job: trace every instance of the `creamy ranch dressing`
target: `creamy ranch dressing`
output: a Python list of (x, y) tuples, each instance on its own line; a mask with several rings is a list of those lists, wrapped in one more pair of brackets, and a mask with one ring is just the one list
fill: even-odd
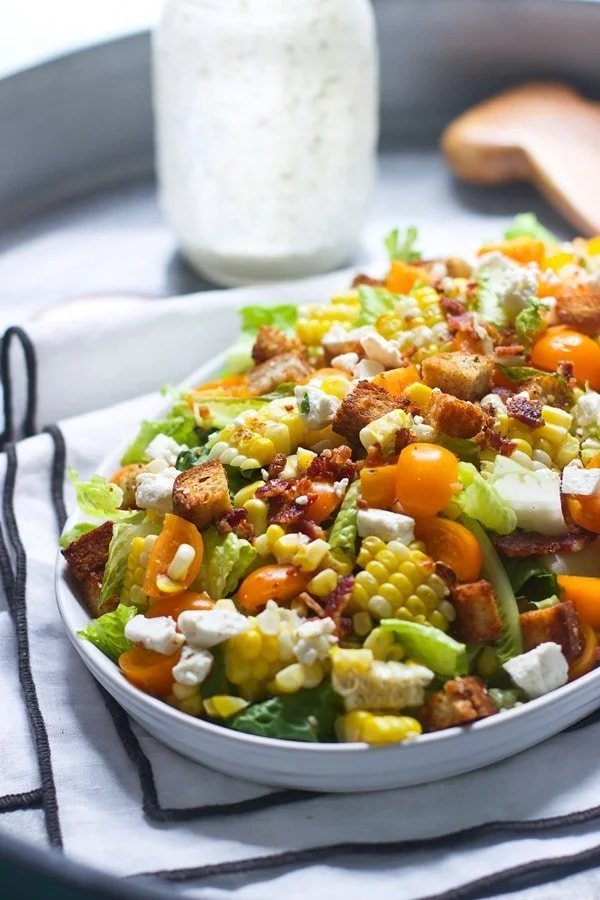
[(188, 260), (211, 278), (226, 284), (300, 276), (324, 271), (344, 262), (353, 248), (367, 208), (373, 182), (377, 128), (378, 76), (373, 14), (367, 0), (170, 0), (155, 38), (154, 68), (159, 180), (162, 208)]

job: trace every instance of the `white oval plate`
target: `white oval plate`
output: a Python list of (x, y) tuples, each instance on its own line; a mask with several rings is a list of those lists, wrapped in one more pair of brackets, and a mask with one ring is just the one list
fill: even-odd
[[(272, 786), (331, 792), (356, 792), (395, 788), (434, 781), (483, 767), (516, 754), (552, 736), (600, 707), (600, 670), (587, 674), (575, 682), (525, 705), (464, 727), (421, 736), (413, 742), (376, 749), (363, 744), (311, 744), (261, 738), (233, 731), (187, 715), (144, 693), (127, 682), (115, 664), (90, 643), (77, 637), (77, 632), (88, 624), (89, 616), (78, 598), (63, 558), (59, 553), (56, 567), (55, 580), (58, 608), (69, 637), (87, 668), (120, 705), (156, 739), (193, 760), (226, 774)], [(215, 377), (223, 366), (224, 356), (220, 355), (194, 373), (181, 387), (185, 389)], [(98, 472), (107, 476), (118, 469), (127, 441), (105, 460)], [(157, 419), (169, 409), (169, 401), (163, 401), (156, 409)], [(67, 521), (68, 528), (82, 518), (77, 511)]]

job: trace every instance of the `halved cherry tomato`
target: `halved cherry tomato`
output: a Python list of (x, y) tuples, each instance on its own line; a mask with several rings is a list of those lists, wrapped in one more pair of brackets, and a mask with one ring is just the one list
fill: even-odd
[(386, 287), (391, 293), (407, 294), (418, 281), (428, 281), (425, 271), (415, 266), (410, 265), (400, 260), (393, 260), (386, 279)]
[(452, 350), (465, 353), (474, 354), (480, 354), (484, 353), (483, 344), (480, 337), (475, 333), (471, 331), (459, 331), (454, 337), (452, 341)]
[(596, 495), (584, 496), (569, 497), (567, 503), (570, 515), (575, 522), (582, 527), (590, 531), (600, 534), (600, 497)]
[(581, 622), (590, 626), (594, 629), (600, 629), (600, 578), (580, 576), (561, 575), (557, 578), (563, 601), (570, 601), (576, 606)]
[(373, 383), (385, 389), (394, 396), (401, 396), (405, 388), (421, 380), (417, 368), (413, 365), (409, 365), (405, 367), (393, 369), (382, 373), (378, 375), (373, 379)]
[(318, 524), (328, 519), (341, 503), (342, 499), (335, 491), (334, 486), (331, 482), (314, 480), (311, 485), (310, 492), (317, 494), (317, 498), (306, 506), (306, 517)]
[(259, 611), (266, 606), (268, 600), (272, 599), (280, 605), (290, 601), (305, 589), (313, 574), (302, 572), (294, 566), (288, 565), (267, 565), (256, 570), (245, 578), (238, 591), (238, 601), (240, 606), (245, 612), (254, 613)]
[(415, 538), (425, 543), (427, 554), (435, 561), (442, 561), (453, 569), (459, 581), (472, 582), (479, 579), (483, 562), (481, 547), (475, 536), (461, 524), (452, 520), (435, 517), (429, 517), (417, 520), (415, 528)]
[(483, 245), (477, 255), (482, 255), (493, 251), (497, 251), (521, 264), (525, 264), (533, 262), (537, 263), (541, 268), (545, 259), (546, 249), (544, 242), (530, 237), (523, 236), (504, 241), (500, 243)]
[(187, 395), (188, 405), (193, 408), (194, 401), (206, 397), (235, 397), (244, 398), (249, 396), (247, 378), (246, 374), (238, 374), (227, 376), (209, 383), (197, 387)]
[[(166, 514), (162, 530), (153, 546), (149, 559), (143, 586), (143, 592), (149, 597), (157, 600), (163, 598), (166, 592), (161, 591), (157, 583), (158, 576), (166, 576), (169, 567), (180, 545), (184, 543), (189, 545), (195, 550), (195, 556), (185, 577), (179, 582), (180, 592), (188, 588), (198, 575), (202, 561), (203, 553), (203, 543), (201, 535), (193, 524), (178, 516), (171, 514)], [(176, 590), (169, 593), (177, 593)]]
[(145, 613), (148, 618), (164, 616), (171, 616), (175, 621), (182, 612), (191, 610), (196, 611), (208, 610), (213, 608), (214, 603), (207, 594), (190, 591), (183, 591), (183, 592), (171, 595), (167, 595), (158, 600), (152, 602)]
[(570, 362), (573, 366), (573, 373), (576, 379), (581, 383), (589, 382), (590, 386), (596, 390), (600, 389), (600, 346), (590, 337), (569, 329), (564, 326), (555, 326), (548, 329), (534, 345), (531, 354), (531, 362), (533, 366), (554, 372), (560, 362)]
[(361, 494), (368, 506), (381, 509), (390, 509), (396, 498), (396, 489), (397, 469), (396, 465), (383, 465), (383, 466), (364, 468), (360, 471)]
[(569, 665), (569, 680), (571, 681), (582, 676), (593, 669), (597, 663), (597, 655), (598, 641), (597, 636), (592, 627), (585, 623), (581, 623), (581, 631), (584, 642), (584, 646), (581, 654)]
[(128, 681), (147, 693), (157, 696), (165, 696), (171, 692), (173, 681), (172, 670), (180, 658), (180, 650), (168, 657), (153, 651), (134, 646), (120, 656), (118, 662), (119, 667)]
[(458, 462), (454, 454), (445, 448), (427, 443), (413, 443), (404, 448), (400, 454), (397, 465), (396, 496), (408, 516), (419, 517), (434, 516), (448, 503), (457, 488), (458, 476)]
[(600, 468), (600, 452), (593, 457), (589, 460), (585, 467), (589, 469), (590, 468)]

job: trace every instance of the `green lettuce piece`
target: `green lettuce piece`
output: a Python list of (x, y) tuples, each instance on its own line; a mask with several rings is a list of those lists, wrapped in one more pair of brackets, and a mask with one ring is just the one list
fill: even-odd
[(452, 499), (460, 507), (461, 511), (470, 517), (477, 520), (487, 528), (499, 534), (510, 534), (517, 526), (517, 516), (513, 509), (504, 501), (498, 492), (477, 470), (474, 465), (464, 462), (458, 462), (458, 478), (464, 489)]
[(221, 430), (231, 424), (241, 413), (251, 410), (255, 410), (267, 404), (269, 400), (259, 397), (247, 398), (231, 398), (221, 397), (207, 398), (203, 397), (193, 402), (193, 413), (195, 421), (198, 427), (204, 430)]
[(178, 443), (193, 447), (198, 444), (198, 433), (193, 412), (189, 409), (185, 395), (179, 395), (170, 413), (163, 419), (154, 421), (144, 420), (135, 439), (125, 452), (121, 460), (123, 466), (135, 463), (147, 462), (146, 449), (153, 438), (162, 433), (167, 435)]
[(466, 645), (456, 640), (435, 627), (414, 622), (396, 619), (383, 619), (380, 624), (384, 630), (393, 632), (405, 649), (411, 659), (423, 664), (438, 675), (445, 677), (452, 677), (468, 674), (469, 665)]
[(241, 331), (236, 342), (228, 353), (228, 371), (232, 373), (242, 373), (252, 366), (251, 350), (258, 330), (264, 325), (274, 327), (288, 334), (293, 334), (297, 318), (297, 306), (289, 304), (276, 306), (265, 306), (259, 305), (242, 307), (239, 311), (242, 321)]
[(61, 548), (65, 548), (79, 538), (93, 530), (97, 527), (97, 523), (92, 523), (82, 522), (75, 525), (70, 529), (62, 534), (59, 542)]
[(477, 275), (477, 286), (475, 304), (476, 312), (481, 316), (484, 321), (489, 323), (501, 330), (507, 329), (509, 323), (509, 317), (505, 308), (495, 288), (495, 282), (496, 276), (494, 270), (487, 271), (483, 270)]
[[(526, 366), (501, 366), (502, 371), (513, 381), (517, 383), (533, 378), (544, 376), (548, 376), (549, 372)], [(553, 377), (561, 378), (563, 376), (558, 376), (554, 375)]]
[(393, 229), (386, 238), (384, 242), (391, 262), (396, 260), (411, 263), (421, 259), (421, 253), (415, 249), (415, 244), (418, 239), (418, 231), (416, 227), (412, 226), (407, 229), (404, 239), (400, 240), (400, 234), (398, 229)]
[(394, 309), (396, 301), (396, 296), (383, 288), (378, 288), (367, 285), (361, 285), (358, 290), (360, 307), (360, 311), (355, 323), (356, 327), (368, 325), (373, 325), (380, 316)]
[(492, 585), (502, 624), (502, 634), (496, 644), (496, 651), (501, 664), (523, 652), (523, 646), (518, 607), (513, 589), (507, 573), (496, 551), (484, 530), (478, 522), (466, 515), (462, 515), (460, 519), (461, 523), (470, 530), (477, 539), (481, 547), (483, 559), (482, 574)]
[(104, 571), (100, 599), (100, 608), (112, 598), (119, 596), (123, 585), (126, 572), (128, 556), (134, 537), (145, 537), (151, 534), (160, 534), (162, 523), (150, 522), (143, 522), (138, 524), (122, 523), (115, 525), (109, 547), (108, 560)]
[(175, 466), (179, 471), (186, 471), (194, 466), (206, 461), (209, 457), (209, 453), (204, 445), (203, 446), (187, 450), (183, 450), (178, 454)]
[(436, 439), (436, 443), (446, 448), (456, 455), (460, 460), (475, 465), (479, 465), (481, 448), (475, 441), (464, 438), (456, 438), (445, 435), (441, 435)]
[(503, 562), (516, 596), (523, 596), (532, 603), (537, 604), (559, 594), (559, 588), (556, 574), (547, 569), (538, 556), (518, 558), (505, 558)]
[(511, 223), (504, 233), (504, 239), (509, 240), (521, 237), (528, 237), (542, 241), (548, 244), (554, 245), (558, 243), (556, 236), (542, 225), (533, 212), (528, 212), (517, 214)]
[(78, 506), (85, 515), (93, 518), (116, 521), (125, 521), (139, 516), (138, 510), (123, 510), (119, 508), (123, 500), (123, 492), (119, 486), (106, 480), (101, 475), (94, 475), (88, 482), (83, 482), (73, 468), (69, 468), (69, 478), (75, 489)]
[(208, 699), (214, 696), (223, 695), (236, 695), (236, 687), (230, 683), (227, 677), (224, 658), (224, 650), (223, 645), (218, 645), (210, 649), (213, 656), (213, 663), (208, 676), (202, 684), (202, 695), (203, 699)]
[(221, 535), (212, 527), (203, 534), (204, 550), (202, 566), (199, 578), (202, 586), (213, 599), (225, 598), (234, 593), (240, 581), (248, 571), (257, 558), (257, 551), (248, 541), (238, 538), (232, 531), (226, 535)]
[(138, 613), (136, 608), (121, 604), (113, 611), (105, 614), (96, 619), (92, 620), (84, 630), (78, 632), (79, 637), (92, 643), (102, 652), (111, 659), (116, 662), (122, 653), (131, 648), (132, 644), (125, 636), (125, 625)]
[(291, 694), (274, 697), (261, 703), (254, 703), (227, 721), (227, 725), (235, 730), (258, 736), (279, 739), (315, 743), (335, 740), (334, 724), (337, 717), (342, 711), (342, 699), (334, 692), (329, 679), (317, 687)]
[(531, 298), (527, 307), (520, 312), (516, 317), (515, 322), (515, 326), (518, 338), (523, 345), (528, 346), (532, 343), (534, 339), (544, 328), (546, 323), (542, 316), (541, 312), (548, 309), (547, 304), (535, 298)]
[(357, 501), (360, 494), (360, 483), (358, 479), (349, 487), (330, 531), (328, 541), (332, 551), (340, 552), (354, 563), (356, 556), (357, 524), (357, 516), (358, 512)]

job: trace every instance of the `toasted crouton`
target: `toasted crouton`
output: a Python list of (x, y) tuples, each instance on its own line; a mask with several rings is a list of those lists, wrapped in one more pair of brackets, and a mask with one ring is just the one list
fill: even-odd
[(452, 395), (434, 391), (426, 415), (427, 421), (437, 430), (451, 437), (467, 439), (473, 437), (481, 431), (487, 418), (481, 408), (468, 401), (461, 400)]
[(475, 676), (468, 676), (447, 681), (443, 689), (431, 695), (421, 710), (419, 716), (425, 731), (430, 732), (467, 724), (476, 720), (490, 716), (498, 712), (496, 705), (479, 678)]
[(456, 612), (456, 630), (457, 636), (460, 640), (468, 643), (491, 642), (496, 640), (501, 636), (502, 624), (492, 586), (488, 581), (482, 579), (472, 583), (454, 585), (451, 589), (452, 602)]
[(398, 408), (403, 408), (404, 404), (400, 398), (392, 396), (388, 391), (366, 380), (361, 380), (356, 386), (344, 399), (339, 407), (333, 420), (333, 431), (346, 438), (351, 444), (360, 445), (360, 430), (371, 422)]
[(108, 561), (109, 547), (113, 531), (113, 522), (107, 521), (100, 526), (83, 535), (61, 551), (73, 576), (80, 584), (82, 598), (88, 610), (93, 617), (97, 617), (106, 612), (112, 611), (118, 604), (118, 597), (112, 599), (100, 608), (100, 595), (104, 570)]
[(259, 396), (268, 393), (284, 382), (290, 382), (299, 383), (310, 375), (312, 370), (306, 359), (296, 351), (289, 351), (277, 355), (259, 364), (249, 371), (247, 377), (248, 391), (251, 396)]
[(144, 464), (133, 463), (122, 468), (113, 476), (112, 481), (120, 487), (123, 492), (123, 499), (120, 508), (125, 510), (137, 508), (136, 499), (136, 480), (139, 473), (145, 470)]
[(576, 659), (582, 653), (583, 645), (578, 614), (575, 605), (570, 601), (564, 601), (545, 609), (534, 610), (520, 615), (520, 622), (525, 650), (529, 650), (545, 642), (553, 642), (560, 645), (564, 655), (569, 663)]
[(466, 261), (459, 258), (453, 257), (446, 260), (447, 273), (450, 278), (463, 278), (467, 279), (471, 277), (473, 269), (471, 265)]
[(439, 389), (460, 399), (472, 401), (480, 399), (490, 391), (492, 383), (493, 363), (489, 358), (480, 355), (457, 352), (435, 354), (426, 358), (422, 363), (422, 373), (424, 382), (430, 387)]
[(556, 407), (569, 411), (573, 404), (573, 398), (571, 393), (566, 385), (565, 379), (561, 379), (553, 375), (549, 374), (527, 379), (519, 383), (519, 391), (523, 391), (527, 393), (532, 401), (538, 401), (545, 405)]
[(193, 467), (181, 473), (175, 480), (173, 487), (173, 509), (174, 513), (191, 522), (200, 530), (204, 530), (233, 510), (232, 509), (227, 478), (223, 464), (218, 460), (211, 460)]
[(258, 331), (252, 351), (252, 358), (257, 365), (284, 353), (292, 351), (296, 352), (302, 356), (306, 353), (304, 346), (300, 340), (288, 336), (282, 331), (271, 326), (263, 325)]
[(561, 324), (573, 326), (578, 330), (596, 336), (600, 331), (600, 288), (588, 283), (572, 286), (560, 286), (558, 290), (554, 310), (556, 317)]

